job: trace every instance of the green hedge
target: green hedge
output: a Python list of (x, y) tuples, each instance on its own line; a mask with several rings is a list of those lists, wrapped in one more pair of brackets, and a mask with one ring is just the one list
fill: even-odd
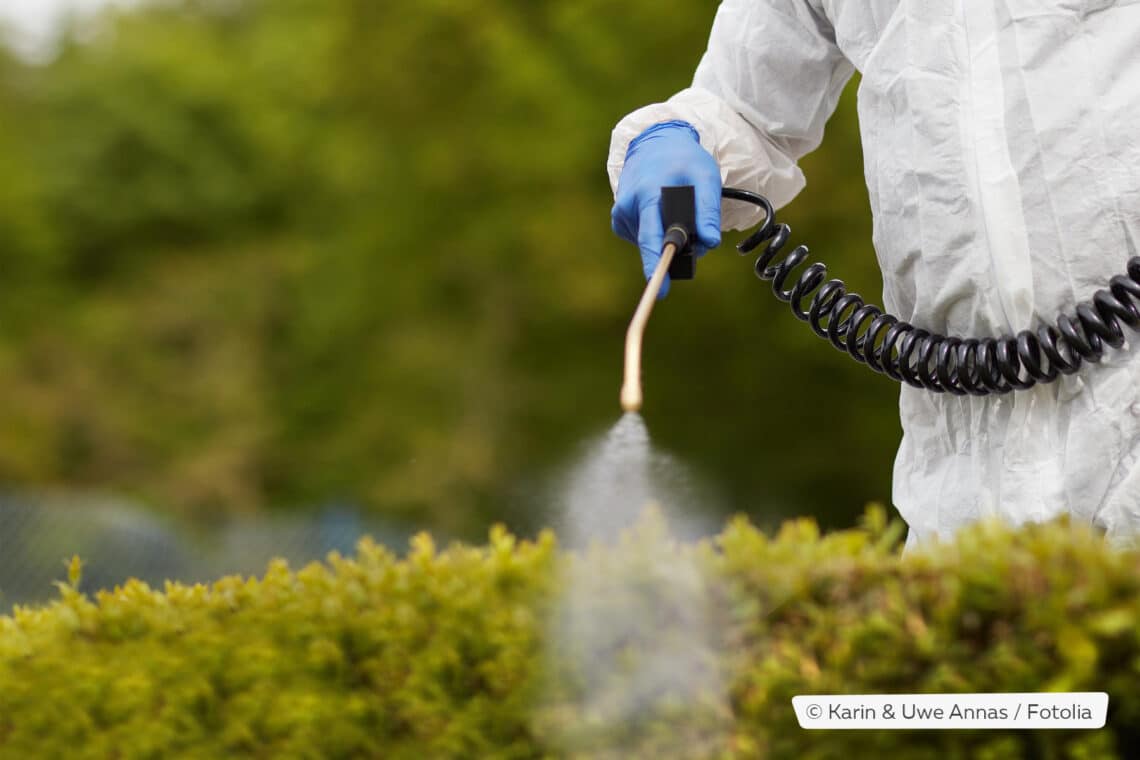
[[(354, 560), (335, 556), (295, 572), (276, 562), (262, 579), (225, 578), (211, 587), (170, 584), (160, 592), (137, 582), (90, 599), (82, 593), (77, 560), (57, 602), (0, 619), (0, 755), (7, 757), (382, 757), (386, 758), (709, 757), (1127, 757), (1140, 717), (1140, 553), (1107, 550), (1096, 536), (1061, 522), (1015, 532), (987, 524), (967, 531), (953, 543), (900, 557), (900, 528), (872, 509), (862, 528), (821, 536), (810, 521), (791, 522), (770, 538), (740, 519), (714, 540), (694, 547), (673, 544), (652, 514), (615, 547), (595, 547), (584, 556), (560, 552), (551, 534), (523, 543), (496, 528), (487, 547), (455, 546), (439, 552), (427, 536), (417, 537), (404, 560), (364, 540)], [(972, 732), (879, 731), (809, 732), (799, 729), (789, 700), (797, 693), (1107, 690), (1111, 698), (1104, 731)]]

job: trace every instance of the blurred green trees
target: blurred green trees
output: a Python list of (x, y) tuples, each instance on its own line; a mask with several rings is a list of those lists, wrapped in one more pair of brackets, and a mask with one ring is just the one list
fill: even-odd
[[(534, 484), (576, 455), (578, 443), (617, 419), (622, 333), (643, 284), (636, 254), (609, 231), (610, 192), (603, 170), (610, 128), (624, 113), (687, 85), (718, 3), (660, 4), (505, 0), (265, 2), (184, 0), (105, 16), (69, 39), (52, 63), (35, 66), (0, 56), (0, 482), (23, 486), (64, 485), (120, 491), (195, 516), (349, 500), (446, 532), (477, 534), (492, 517), (525, 531), (546, 522)], [(811, 512), (828, 524), (847, 523), (869, 499), (886, 499), (897, 435), (896, 387), (829, 349), (778, 305), (727, 246), (704, 260), (698, 281), (676, 288), (654, 317), (646, 347), (646, 415), (654, 438), (719, 487), (725, 498), (716, 510), (749, 511), (762, 519)], [(879, 296), (851, 91), (819, 151), (804, 162), (810, 187), (784, 214), (840, 276), (868, 296)]]

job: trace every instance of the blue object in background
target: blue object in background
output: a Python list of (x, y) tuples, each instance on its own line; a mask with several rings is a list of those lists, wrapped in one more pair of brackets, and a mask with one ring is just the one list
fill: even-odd
[(351, 504), (334, 503), (315, 513), (246, 516), (229, 519), (207, 530), (196, 529), (131, 503), (79, 494), (0, 493), (0, 614), (6, 614), (13, 604), (41, 604), (59, 596), (54, 582), (66, 580), (69, 558), (78, 555), (83, 562), (81, 590), (88, 594), (114, 587), (134, 578), (160, 589), (167, 580), (185, 583), (210, 583), (227, 575), (262, 576), (272, 558), (284, 558), (294, 568), (325, 559), (330, 552), (354, 556), (358, 541), (366, 535), (398, 554), (406, 548), (413, 531), (409, 527), (364, 514)]

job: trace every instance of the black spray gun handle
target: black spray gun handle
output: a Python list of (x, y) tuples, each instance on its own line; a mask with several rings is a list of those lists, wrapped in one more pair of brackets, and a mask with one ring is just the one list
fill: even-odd
[(668, 272), (671, 280), (692, 280), (695, 276), (696, 258), (694, 248), (696, 238), (696, 216), (695, 195), (694, 186), (668, 186), (661, 189), (661, 214), (663, 227), (665, 231), (664, 244), (674, 243), (677, 250), (670, 264)]
[[(695, 278), (696, 259), (695, 244), (697, 240), (695, 190), (693, 186), (666, 186), (661, 188), (661, 215), (663, 228), (666, 232), (663, 245), (673, 243), (677, 249), (669, 269), (669, 277), (674, 280), (690, 280)], [(752, 203), (764, 210), (764, 221), (756, 231), (738, 246), (742, 254), (749, 252), (772, 236), (772, 228), (774, 224), (774, 210), (769, 200), (761, 195), (734, 188), (722, 188), (722, 198)]]

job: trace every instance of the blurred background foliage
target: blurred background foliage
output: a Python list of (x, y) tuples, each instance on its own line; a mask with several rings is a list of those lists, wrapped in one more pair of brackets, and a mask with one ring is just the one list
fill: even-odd
[[(626, 112), (687, 86), (718, 4), (583, 0), (321, 0), (180, 0), (103, 13), (64, 36), (56, 56), (36, 63), (0, 53), (0, 481), (6, 488), (111, 492), (198, 521), (343, 503), (447, 535), (479, 539), (493, 520), (526, 534), (550, 522), (543, 484), (580, 454), (580, 444), (617, 421), (623, 333), (643, 285), (637, 253), (609, 230), (610, 191), (603, 171), (611, 127)], [(891, 463), (899, 435), (896, 386), (829, 348), (787, 312), (731, 250), (732, 236), (703, 262), (697, 281), (678, 286), (656, 311), (645, 346), (646, 416), (653, 439), (714, 487), (709, 518), (747, 511), (762, 525), (791, 514), (815, 515), (826, 525), (850, 525), (868, 500), (888, 500)], [(852, 85), (829, 128), (823, 148), (803, 161), (810, 186), (781, 216), (853, 288), (878, 300), (881, 286), (873, 251)]]

